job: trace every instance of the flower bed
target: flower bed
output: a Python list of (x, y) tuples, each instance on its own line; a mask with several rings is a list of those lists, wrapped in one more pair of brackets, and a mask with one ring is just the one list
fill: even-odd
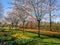
[(15, 34), (10, 35), (13, 37), (24, 39), (31, 39), (31, 38), (27, 36), (22, 34), (17, 33)]

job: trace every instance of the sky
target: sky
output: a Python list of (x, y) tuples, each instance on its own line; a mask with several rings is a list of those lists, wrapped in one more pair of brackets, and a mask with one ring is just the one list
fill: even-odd
[(9, 3), (13, 0), (0, 0), (0, 1), (3, 5), (4, 12), (4, 16), (6, 16), (6, 10), (7, 10), (13, 6), (10, 4)]
[(6, 9), (13, 6), (10, 4), (9, 3), (13, 0), (1, 0), (0, 2), (2, 2), (4, 9)]
[[(4, 9), (4, 16), (6, 16), (6, 10), (7, 10), (13, 6), (10, 4), (9, 3), (13, 0), (0, 0), (0, 2), (2, 2)], [(60, 9), (60, 0), (56, 0), (59, 1), (57, 3), (57, 5)], [(57, 14), (57, 16), (60, 12), (60, 10), (58, 10), (58, 12), (57, 10), (55, 14)], [(58, 18), (55, 20), (54, 21), (58, 22), (60, 19), (60, 18)]]

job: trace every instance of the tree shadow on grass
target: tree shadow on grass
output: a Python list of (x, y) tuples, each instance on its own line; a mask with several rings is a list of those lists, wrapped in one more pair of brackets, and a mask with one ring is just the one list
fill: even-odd
[(34, 36), (31, 38), (38, 39), (48, 39), (49, 37), (48, 36), (40, 35), (40, 37), (36, 36)]

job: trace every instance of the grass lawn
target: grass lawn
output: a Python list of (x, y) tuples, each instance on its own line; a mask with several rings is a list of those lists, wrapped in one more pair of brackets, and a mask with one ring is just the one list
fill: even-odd
[[(0, 45), (60, 45), (60, 39), (59, 38), (55, 38), (43, 35), (39, 35), (42, 37), (38, 38), (38, 35), (36, 33), (26, 32), (23, 34), (23, 32), (18, 30), (10, 30), (6, 31), (3, 31), (7, 33), (7, 35), (0, 35)], [(1, 31), (0, 30), (0, 32), (1, 32)], [(12, 35), (14, 36), (11, 36)]]

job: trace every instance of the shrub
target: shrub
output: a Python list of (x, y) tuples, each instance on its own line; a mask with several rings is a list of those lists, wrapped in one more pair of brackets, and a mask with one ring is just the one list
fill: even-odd
[(0, 35), (0, 39), (4, 41), (10, 41), (14, 38), (13, 37), (9, 36), (6, 36)]
[(12, 44), (22, 45), (26, 45), (24, 44), (30, 41), (30, 40), (18, 39), (14, 40), (14, 43)]

